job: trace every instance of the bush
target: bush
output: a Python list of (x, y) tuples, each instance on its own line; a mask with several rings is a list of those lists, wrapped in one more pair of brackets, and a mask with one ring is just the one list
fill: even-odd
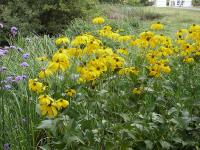
[(193, 0), (192, 2), (193, 6), (200, 6), (200, 0)]
[(98, 1), (103, 2), (116, 3), (122, 3), (124, 1), (122, 0), (100, 0)]
[(149, 5), (148, 0), (98, 0), (101, 2), (116, 3), (126, 4), (134, 6), (142, 5), (143, 6), (144, 5), (145, 6)]
[(96, 1), (90, 0), (63, 0), (55, 1), (51, 0), (41, 1), (26, 0), (26, 1), (22, 0), (18, 0), (14, 1), (12, 0), (10, 1), (1, 1), (0, 4), (0, 20), (1, 20), (9, 26), (13, 26), (14, 25), (21, 29), (21, 34), (26, 34), (30, 32), (35, 32), (39, 34), (45, 34), (43, 33), (51, 34), (55, 34), (60, 32), (75, 18), (85, 17), (87, 10), (89, 10), (95, 2)]

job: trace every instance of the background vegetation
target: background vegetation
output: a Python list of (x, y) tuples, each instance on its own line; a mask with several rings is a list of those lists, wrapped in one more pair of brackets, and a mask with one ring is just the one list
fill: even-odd
[[(150, 91), (147, 95), (137, 98), (131, 95), (115, 94), (115, 90), (125, 89), (127, 85), (122, 85), (117, 82), (113, 82), (109, 92), (102, 91), (95, 95), (88, 97), (81, 97), (80, 94), (77, 100), (73, 102), (69, 116), (75, 117), (71, 119), (66, 117), (65, 124), (70, 125), (65, 129), (66, 136), (61, 137), (61, 134), (53, 131), (52, 122), (45, 122), (45, 127), (38, 127), (42, 120), (36, 112), (35, 103), (36, 99), (35, 95), (29, 92), (26, 81), (15, 85), (13, 89), (9, 91), (0, 91), (0, 110), (0, 149), (8, 143), (13, 150), (25, 150), (38, 148), (43, 145), (43, 149), (51, 149), (44, 144), (61, 144), (52, 137), (56, 134), (57, 139), (62, 138), (67, 149), (76, 149), (75, 144), (83, 145), (84, 141), (92, 141), (86, 145), (93, 150), (95, 145), (101, 149), (105, 148), (102, 143), (110, 145), (114, 150), (116, 145), (121, 145), (122, 149), (134, 148), (147, 149), (172, 149), (172, 146), (179, 147), (186, 149), (199, 149), (199, 100), (200, 94), (197, 92), (200, 86), (199, 62), (192, 67), (184, 65), (175, 69), (171, 76), (166, 78), (165, 82), (161, 84), (156, 83), (155, 91)], [(107, 23), (111, 25), (114, 29), (125, 29), (122, 34), (129, 34), (134, 35), (149, 29), (150, 24), (161, 21), (167, 28), (161, 33), (173, 37), (175, 32), (181, 28), (185, 28), (194, 23), (200, 24), (200, 13), (196, 11), (180, 10), (168, 8), (157, 8), (147, 7), (135, 8), (125, 5), (115, 5), (109, 4), (93, 5), (92, 1), (88, 1), (83, 5), (73, 1), (69, 1), (71, 6), (64, 4), (60, 0), (54, 4), (52, 0), (45, 4), (41, 1), (40, 7), (36, 9), (36, 4), (25, 2), (21, 0), (16, 1), (0, 1), (1, 5), (0, 13), (1, 19), (5, 25), (5, 31), (9, 32), (11, 26), (16, 25), (22, 34), (29, 35), (25, 37), (20, 35), (15, 39), (10, 39), (9, 43), (17, 48), (22, 48), (23, 52), (18, 51), (15, 48), (1, 63), (7, 66), (9, 74), (16, 75), (26, 74), (30, 78), (36, 77), (41, 65), (35, 62), (35, 58), (46, 55), (49, 57), (57, 50), (54, 41), (55, 37), (46, 35), (37, 36), (36, 33), (50, 33), (52, 34), (59, 33), (64, 30), (64, 35), (71, 37), (82, 33), (95, 31), (96, 27), (91, 24), (91, 18), (101, 15), (107, 19)], [(23, 70), (19, 65), (23, 60), (22, 53), (30, 53), (30, 58), (26, 61), (31, 66)], [(139, 54), (135, 48), (132, 52), (132, 58)], [(72, 16), (66, 16), (62, 14), (69, 11)], [(0, 81), (4, 80), (5, 74), (1, 74)], [(54, 15), (56, 17), (48, 16), (47, 13)], [(84, 134), (80, 128), (81, 123)], [(45, 130), (41, 128), (48, 128), (51, 130)], [(89, 89), (92, 94), (94, 89)], [(46, 18), (47, 22), (41, 21)], [(75, 15), (74, 11), (80, 13)], [(119, 99), (124, 99), (124, 101), (119, 101)], [(34, 30), (35, 34), (30, 33)], [(67, 21), (65, 17), (70, 19)], [(77, 19), (73, 18), (80, 17)]]
[(193, 6), (200, 6), (200, 0), (193, 0), (192, 2)]
[[(91, 9), (95, 7), (95, 5), (99, 0), (61, 0), (56, 1), (52, 0), (39, 1), (25, 0), (27, 1), (21, 0), (14, 0), (16, 1), (11, 0), (11, 1), (4, 0), (0, 2), (0, 19), (5, 25), (4, 32), (9, 32), (11, 26), (15, 26), (19, 28), (22, 35), (27, 35), (31, 32), (39, 35), (44, 34), (54, 35), (62, 32), (75, 18), (85, 18), (89, 14)], [(103, 4), (105, 2), (125, 4), (135, 5), (143, 5), (147, 2), (143, 0), (141, 4), (139, 0), (129, 0), (125, 1), (119, 0), (100, 0)]]

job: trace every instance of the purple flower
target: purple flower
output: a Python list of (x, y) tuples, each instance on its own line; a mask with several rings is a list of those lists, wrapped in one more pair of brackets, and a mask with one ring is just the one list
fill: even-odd
[(6, 54), (2, 51), (0, 51), (0, 56), (4, 56)]
[(21, 48), (17, 48), (17, 50), (21, 52), (22, 51), (24, 50)]
[(0, 28), (2, 29), (4, 27), (2, 23), (0, 23)]
[(10, 30), (12, 35), (15, 37), (17, 34), (18, 29), (14, 26), (10, 28), (12, 29)]
[(14, 79), (13, 78), (12, 76), (8, 76), (6, 79), (6, 81), (10, 82)]
[(12, 49), (16, 49), (16, 46), (12, 45), (8, 48)]
[(0, 54), (1, 52), (0, 56), (3, 56), (8, 53), (8, 50), (4, 49), (0, 49)]
[(22, 67), (29, 67), (29, 64), (25, 62), (23, 62), (19, 65)]
[(4, 86), (5, 91), (6, 90), (10, 90), (12, 88), (11, 85), (8, 84)]
[(6, 70), (8, 68), (4, 67), (1, 67), (0, 70), (0, 72), (2, 72)]
[(15, 81), (19, 81), (23, 80), (27, 78), (26, 75), (21, 75), (23, 76), (19, 76), (15, 77)]
[(6, 84), (8, 82), (6, 80), (2, 80), (0, 83), (2, 84)]
[(9, 50), (10, 47), (8, 46), (6, 46), (2, 49), (7, 50)]
[(22, 76), (17, 76), (15, 79), (15, 81), (18, 81), (23, 80)]
[(9, 150), (10, 148), (10, 144), (7, 143), (3, 145), (3, 150)]
[(25, 75), (20, 76), (24, 79), (26, 79), (28, 77)]
[(28, 59), (29, 58), (29, 54), (26, 53), (25, 55), (24, 53), (22, 57), (25, 59)]

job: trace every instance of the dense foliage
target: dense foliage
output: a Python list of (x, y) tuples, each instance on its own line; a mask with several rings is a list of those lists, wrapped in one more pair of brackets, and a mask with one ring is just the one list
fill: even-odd
[(200, 6), (200, 0), (192, 0), (193, 7), (194, 6)]
[(147, 5), (148, 4), (148, 0), (99, 0), (100, 2), (115, 3), (126, 4), (134, 6), (143, 5)]
[[(167, 9), (167, 14), (150, 13), (145, 6), (144, 11), (125, 5), (111, 5), (110, 9), (107, 4), (98, 6), (101, 10), (105, 9), (105, 18), (99, 17), (92, 20), (75, 19), (68, 27), (64, 35), (57, 39), (47, 36), (39, 36), (23, 37), (17, 34), (17, 28), (9, 25), (7, 34), (11, 47), (0, 47), (0, 132), (0, 149), (7, 150), (13, 149), (18, 150), (36, 149), (49, 150), (80, 149), (142, 149), (195, 149), (199, 150), (200, 132), (199, 104), (200, 94), (199, 90), (200, 86), (200, 21), (191, 16), (199, 16), (198, 12), (184, 10), (181, 14), (181, 10)], [(0, 31), (4, 32), (6, 24), (0, 24)], [(170, 14), (171, 11), (178, 12), (182, 17)], [(93, 13), (88, 18), (100, 16), (98, 11), (97, 14)], [(170, 20), (174, 16), (174, 23)]]
[[(66, 37), (59, 38), (55, 42), (59, 49), (53, 53), (50, 62), (47, 61), (38, 75), (39, 79), (29, 79), (29, 89), (38, 95), (37, 106), (37, 111), (40, 115), (48, 117), (41, 123), (38, 128), (48, 130), (51, 134), (52, 139), (48, 141), (43, 140), (47, 149), (76, 149), (80, 148), (91, 149), (169, 149), (186, 148), (193, 149), (200, 146), (198, 142), (200, 138), (198, 134), (200, 130), (199, 125), (199, 103), (200, 93), (194, 91), (200, 87), (198, 71), (200, 51), (200, 25), (193, 25), (186, 29), (181, 29), (175, 33), (176, 40), (159, 33), (164, 29), (164, 25), (158, 22), (151, 25), (151, 30), (143, 32), (136, 36), (121, 34), (120, 29), (113, 31), (112, 27), (108, 25), (101, 26), (96, 25), (97, 30), (70, 38), (72, 42)], [(104, 24), (104, 19), (99, 17), (91, 21), (95, 24)]]
[(10, 28), (10, 26), (16, 26), (21, 29), (20, 30), (22, 34), (26, 34), (30, 32), (40, 33), (45, 34), (43, 33), (53, 34), (61, 32), (73, 19), (79, 17), (83, 17), (86, 13), (86, 11), (90, 9), (95, 2), (96, 1), (90, 0), (60, 0), (56, 1), (52, 0), (39, 1), (27, 0), (26, 1), (22, 0), (12, 0), (10, 1), (0, 1), (0, 20), (6, 25), (5, 28)]

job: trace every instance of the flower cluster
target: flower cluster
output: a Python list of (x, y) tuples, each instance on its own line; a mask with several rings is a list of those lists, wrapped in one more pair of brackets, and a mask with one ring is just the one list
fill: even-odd
[(105, 21), (106, 20), (102, 17), (97, 17), (93, 19), (92, 22), (94, 24), (103, 24)]
[[(12, 88), (12, 85), (21, 81), (26, 80), (27, 76), (28, 75), (23, 74), (19, 75), (18, 73), (8, 71), (11, 69), (8, 67), (12, 67), (17, 65), (23, 68), (29, 67), (29, 64), (23, 60), (27, 60), (29, 58), (29, 54), (27, 53), (23, 54), (22, 51), (24, 51), (20, 48), (15, 47), (17, 46), (5, 46), (5, 47), (0, 49), (0, 58), (5, 60), (1, 62), (8, 62), (4, 64), (1, 64), (0, 69), (0, 73), (3, 77), (4, 78), (1, 82), (1, 89), (6, 90), (8, 90)], [(17, 57), (18, 59), (18, 55), (20, 58), (23, 61), (18, 64), (14, 64), (13, 57)]]
[[(51, 118), (56, 117), (62, 109), (66, 108), (69, 104), (65, 97), (73, 98), (75, 96), (78, 89), (65, 85), (60, 90), (58, 95), (57, 91), (51, 92), (50, 91), (55, 85), (52, 84), (52, 78), (58, 78), (64, 82), (65, 80), (74, 76), (73, 81), (74, 87), (78, 86), (81, 84), (87, 86), (88, 83), (94, 83), (105, 75), (113, 75), (122, 78), (125, 76), (139, 80), (140, 73), (148, 79), (157, 78), (169, 74), (172, 69), (171, 62), (172, 64), (172, 58), (183, 58), (183, 62), (189, 63), (190, 62), (194, 62), (196, 57), (200, 55), (200, 25), (193, 25), (187, 29), (182, 29), (176, 33), (177, 39), (175, 43), (172, 38), (155, 32), (164, 28), (164, 24), (159, 23), (152, 24), (150, 28), (155, 31), (147, 31), (143, 32), (138, 35), (122, 35), (117, 31), (113, 31), (111, 26), (107, 25), (101, 29), (96, 31), (95, 34), (87, 33), (75, 36), (70, 39), (67, 37), (60, 37), (54, 41), (58, 48), (50, 60), (46, 57), (40, 57), (35, 59), (39, 61), (47, 61), (46, 66), (42, 66), (41, 70), (38, 75), (38, 79), (29, 79), (29, 89), (39, 95), (38, 104), (42, 115)], [(129, 54), (132, 53), (131, 49), (139, 49), (139, 56), (142, 61), (142, 65), (136, 67), (134, 62), (128, 59)], [(132, 90), (132, 94), (139, 95), (145, 93), (146, 88), (138, 81), (139, 84), (135, 85)], [(108, 46), (104, 41), (104, 39), (109, 39), (114, 41), (119, 46)], [(105, 20), (100, 17), (91, 20), (95, 24), (102, 24)], [(26, 59), (29, 55), (22, 55)], [(56, 96), (58, 100), (54, 100), (54, 94)], [(68, 89), (64, 88), (68, 86)]]
[[(11, 68), (10, 67), (18, 66), (26, 68), (27, 67), (29, 67), (29, 64), (24, 60), (27, 60), (29, 58), (29, 54), (27, 53), (23, 54), (23, 50), (22, 48), (21, 48), (13, 45), (9, 46), (0, 47), (0, 59), (2, 59), (0, 66), (0, 74), (3, 78), (0, 83), (1, 86), (0, 87), (1, 90), (8, 90), (12, 88), (14, 84), (18, 83), (20, 81), (26, 80), (27, 76), (23, 73), (25, 72), (20, 73), (10, 72)], [(18, 28), (14, 26), (10, 29), (11, 38), (15, 38), (18, 33)], [(21, 60), (23, 61), (18, 64), (15, 64), (15, 62), (14, 58), (17, 58), (19, 62)], [(0, 23), (0, 31), (2, 28), (2, 31), (4, 27), (3, 23)], [(17, 57), (22, 57), (20, 58)], [(8, 40), (10, 39), (6, 39)], [(5, 41), (7, 42), (9, 41)], [(7, 44), (9, 45), (9, 43)]]
[(182, 58), (184, 63), (191, 63), (195, 62), (195, 58), (196, 60), (200, 55), (200, 25), (193, 24), (192, 26), (191, 26), (187, 29), (182, 29), (177, 32), (176, 35), (177, 38), (176, 43), (178, 46), (177, 48), (179, 52), (179, 54)]
[(164, 25), (159, 22), (152, 24), (151, 27), (152, 30), (160, 30), (164, 29)]

